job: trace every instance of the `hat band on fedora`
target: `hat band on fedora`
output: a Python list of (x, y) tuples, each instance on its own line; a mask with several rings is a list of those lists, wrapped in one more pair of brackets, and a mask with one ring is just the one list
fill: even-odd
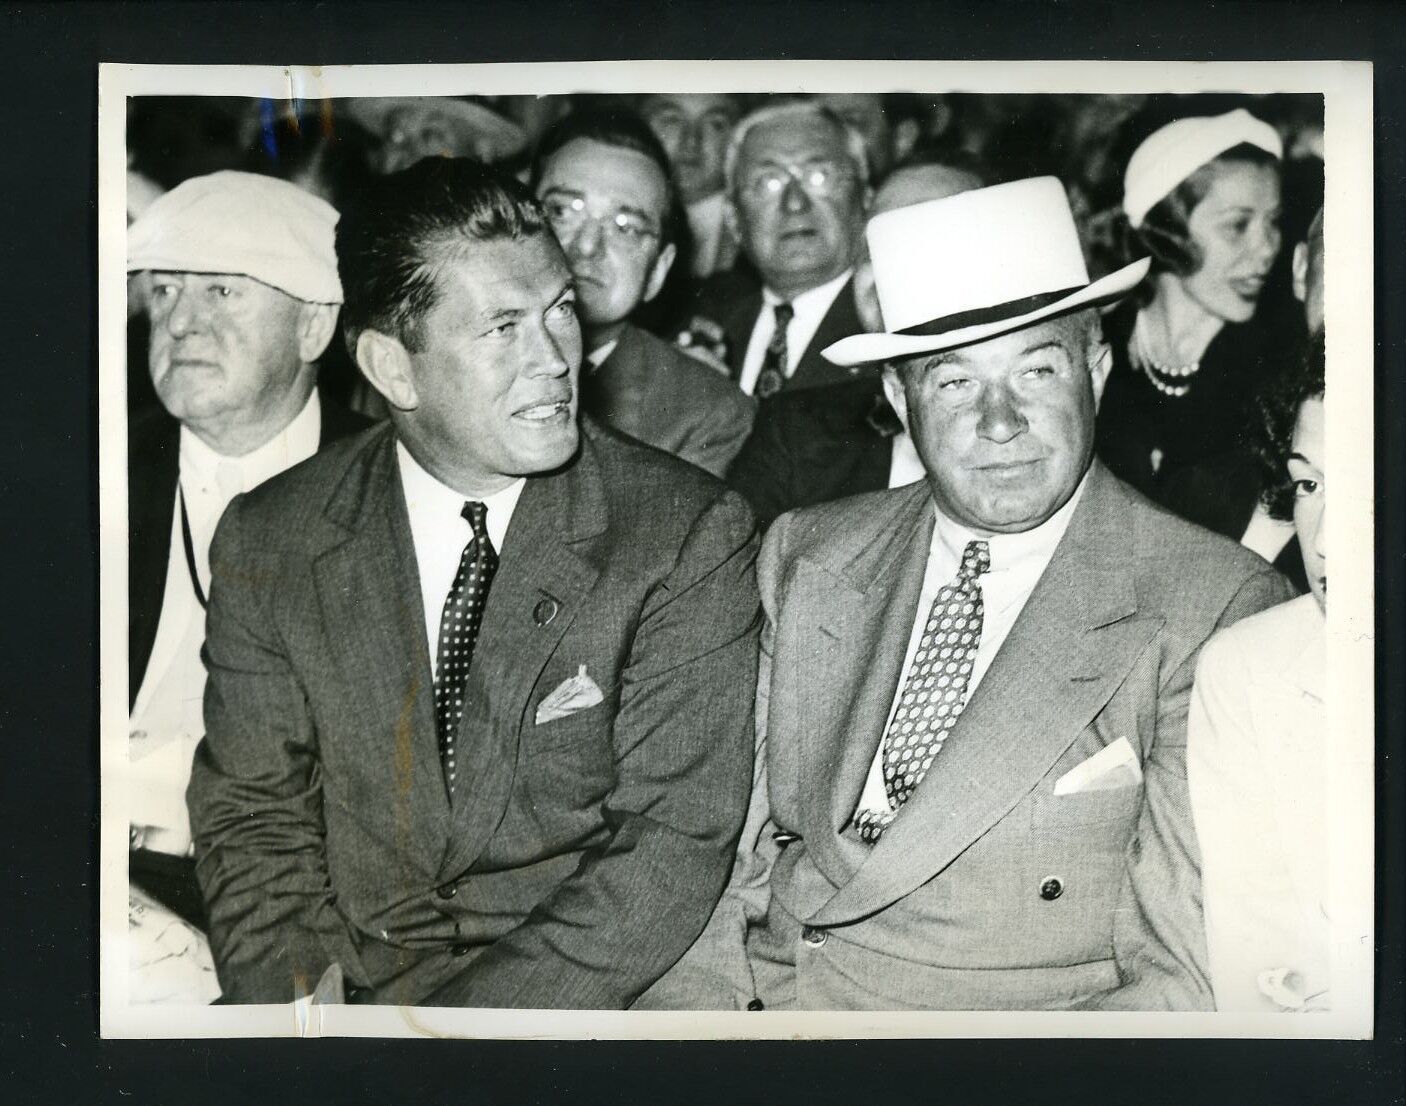
[(908, 336), (929, 336), (974, 326), (1000, 322), (1036, 311), (1078, 292), (1088, 286), (1082, 284), (1050, 292), (1041, 293), (992, 306), (958, 312), (898, 330), (892, 333)]

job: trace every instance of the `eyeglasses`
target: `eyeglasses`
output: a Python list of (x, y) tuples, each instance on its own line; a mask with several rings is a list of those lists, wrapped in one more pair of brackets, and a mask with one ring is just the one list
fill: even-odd
[(852, 167), (838, 162), (810, 162), (805, 165), (771, 166), (760, 168), (745, 177), (742, 182), (743, 190), (758, 200), (779, 197), (792, 179), (812, 198), (833, 196), (853, 183), (856, 176)]
[(548, 196), (542, 202), (546, 216), (557, 236), (563, 240), (575, 235), (587, 222), (601, 227), (606, 240), (630, 248), (641, 248), (652, 239), (658, 239), (661, 233), (642, 216), (628, 211), (619, 211), (609, 215), (595, 216), (588, 213), (584, 197)]

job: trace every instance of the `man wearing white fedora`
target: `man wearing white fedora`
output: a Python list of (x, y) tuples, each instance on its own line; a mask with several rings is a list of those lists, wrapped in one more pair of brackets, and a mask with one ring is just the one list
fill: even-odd
[(766, 616), (759, 688), (757, 781), (730, 886), (702, 938), (641, 1004), (737, 1009), (1209, 1009), (1196, 847), (1184, 779), (1186, 716), (1197, 652), (1213, 630), (1289, 597), (1287, 583), (1253, 553), (1159, 511), (1093, 460), (1094, 419), (1110, 363), (1096, 309), (1127, 293), (1147, 271), (1143, 260), (1091, 284), (1062, 185), (1037, 177), (899, 209), (873, 218), (867, 232), (886, 333), (849, 336), (824, 352), (840, 366), (886, 361), (885, 386), (921, 457), (927, 480), (784, 514), (767, 535), (757, 569)]

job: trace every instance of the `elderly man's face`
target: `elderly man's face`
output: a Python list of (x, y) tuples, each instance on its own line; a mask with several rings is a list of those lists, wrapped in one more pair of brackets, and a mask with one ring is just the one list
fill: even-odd
[(947, 516), (980, 536), (1027, 531), (1043, 523), (1070, 499), (1087, 469), (1092, 455), (1095, 417), (1109, 365), (1106, 347), (1089, 330), (1097, 324), (1085, 313), (1039, 324), (963, 348), (912, 357), (885, 371), (885, 390), (910, 429), (936, 504)]
[(312, 306), (247, 276), (152, 271), (147, 292), (151, 324), (149, 366), (156, 393), (167, 410), (180, 421), (193, 424), (234, 420), (257, 421), (278, 407), (294, 384), (305, 361), (300, 346)]
[(466, 241), (446, 248), (435, 271), (437, 300), (417, 326), (417, 350), (409, 352), (409, 375), (414, 389), (413, 408), (395, 416), (409, 444), (431, 472), (487, 495), (515, 478), (556, 468), (568, 461), (577, 448), (576, 382), (583, 349), (571, 276), (558, 244), (547, 232), (517, 240)]
[(724, 154), (731, 129), (739, 117), (739, 110), (735, 100), (728, 94), (658, 94), (647, 97), (641, 108), (643, 116), (669, 155), (675, 178), (683, 202), (690, 204), (721, 191), (724, 186), (723, 170)]
[(589, 328), (609, 328), (623, 322), (640, 303), (656, 295), (674, 257), (673, 245), (660, 248), (668, 201), (668, 184), (658, 164), (635, 150), (577, 138), (552, 155), (544, 167), (537, 191), (576, 282), (579, 318)]
[(787, 298), (818, 286), (841, 274), (855, 262), (869, 190), (847, 148), (843, 132), (830, 121), (820, 116), (790, 116), (764, 122), (749, 131), (737, 157), (731, 204), (743, 246), (770, 289)]

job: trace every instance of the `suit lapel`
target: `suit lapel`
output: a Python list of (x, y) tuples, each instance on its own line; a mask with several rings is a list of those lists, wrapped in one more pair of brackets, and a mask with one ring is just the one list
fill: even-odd
[(411, 855), (429, 858), (432, 870), (438, 865), (449, 829), (449, 806), (443, 780), (433, 714), (433, 690), (416, 556), (395, 456), (394, 437), (388, 426), (356, 454), (327, 506), (326, 515), (343, 536), (314, 561), (314, 576), (330, 649), (355, 710), (364, 721), (354, 732), (366, 745), (362, 762), (375, 793), (389, 795), (397, 836), (407, 839)]
[(853, 815), (884, 726), (902, 665), (920, 591), (934, 517), (925, 485), (878, 500), (879, 509), (870, 520), (858, 521), (848, 537), (863, 551), (854, 560), (802, 562), (796, 577), (794, 607), (801, 622), (791, 632), (794, 640), (814, 642), (813, 653), (805, 658), (797, 702), (803, 746), (803, 794), (808, 796), (803, 834), (818, 865), (836, 882), (847, 880), (864, 858), (864, 847), (839, 836)]
[(136, 700), (155, 642), (170, 556), (171, 528), (175, 506), (179, 463), (179, 424), (163, 412), (136, 423), (130, 430), (128, 477), (129, 671), (129, 710)]
[(1161, 618), (1137, 618), (1135, 591), (1129, 567), (1132, 552), (1128, 503), (1115, 481), (1097, 464), (1065, 534), (1042, 577), (922, 785), (847, 885), (811, 920), (818, 924), (836, 924), (887, 907), (933, 877), (1029, 794), (1115, 692), (1135, 659), (1161, 626)]
[(528, 712), (542, 670), (579, 613), (601, 570), (593, 555), (591, 539), (605, 531), (607, 524), (605, 500), (591, 432), (583, 425), (583, 446), (575, 462), (558, 473), (528, 480), (511, 520), (490, 592), (471, 667), (458, 740), (462, 770), (456, 790), (454, 832), (444, 863), (445, 875), (463, 872), (478, 858), (505, 813), (512, 791), (522, 727), (535, 724)]
[(786, 389), (809, 388), (853, 380), (858, 372), (827, 362), (821, 354), (824, 349), (840, 339), (861, 332), (864, 328), (856, 314), (852, 278), (844, 283), (825, 315), (798, 363), (795, 371), (786, 382)]

